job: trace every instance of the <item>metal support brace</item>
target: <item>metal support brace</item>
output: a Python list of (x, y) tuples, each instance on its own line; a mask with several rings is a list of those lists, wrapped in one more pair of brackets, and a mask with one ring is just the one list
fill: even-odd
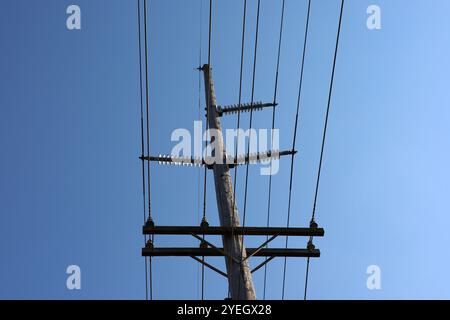
[(244, 261), (248, 259), (256, 254), (260, 251), (269, 243), (277, 237), (279, 235), (275, 235), (273, 236), (269, 239), (266, 241), (261, 245), (251, 254), (246, 257)]
[(219, 269), (200, 259), (195, 256), (191, 256), (191, 258), (214, 271), (223, 276), (226, 278), (227, 278), (227, 274)]
[(258, 266), (251, 270), (252, 273), (256, 272), (258, 270), (276, 257), (272, 256), (268, 258), (264, 261), (258, 265)]

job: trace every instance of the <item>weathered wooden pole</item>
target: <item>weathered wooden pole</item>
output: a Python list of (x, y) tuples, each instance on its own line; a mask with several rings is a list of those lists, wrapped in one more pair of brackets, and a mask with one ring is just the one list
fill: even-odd
[[(246, 256), (246, 251), (242, 239), (242, 235), (222, 235), (227, 273), (231, 296), (232, 300), (255, 300), (256, 296), (251, 273)], [(239, 215), (234, 197), (233, 186), (229, 166), (225, 161), (220, 161), (223, 163), (214, 163), (213, 167), (215, 186), (217, 204), (221, 226), (224, 227), (240, 227), (240, 221)], [(216, 156), (218, 151), (220, 156), (215, 158), (224, 159), (226, 154), (221, 128), (220, 120), (217, 113), (217, 106), (211, 70), (209, 65), (205, 64), (202, 68), (204, 75), (205, 91), (209, 129), (216, 129), (216, 134), (214, 137), (215, 151)]]

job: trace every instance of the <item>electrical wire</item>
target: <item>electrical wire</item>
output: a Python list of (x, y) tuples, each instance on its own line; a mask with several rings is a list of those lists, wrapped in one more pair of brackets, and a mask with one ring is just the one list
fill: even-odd
[[(302, 52), (300, 75), (298, 94), (297, 101), (296, 113), (293, 138), (292, 151), (295, 151), (297, 133), (298, 125), (298, 119), (300, 107), (300, 102), (302, 89), (304, 70), (304, 65), (306, 53), (309, 26), (310, 16), (311, 0), (308, 0), (307, 16), (306, 21), (304, 40)], [(288, 206), (287, 223), (287, 227), (291, 226), (290, 225), (291, 203), (292, 197), (293, 174), (294, 168), (294, 152), (292, 152), (291, 159), (290, 172), (289, 187)], [(283, 273), (282, 295), (282, 299), (284, 299), (285, 291), (286, 269), (287, 267), (287, 256), (284, 260)], [(288, 246), (288, 241), (289, 237), (286, 236), (285, 244), (285, 248), (289, 247)]]
[[(329, 88), (327, 107), (326, 112), (324, 125), (323, 130), (322, 140), (319, 163), (317, 175), (313, 207), (312, 212), (311, 222), (315, 222), (315, 217), (317, 201), (320, 181), (321, 174), (321, 170), (323, 161), (324, 150), (326, 139), (328, 123), (332, 95), (334, 82), (335, 71), (340, 37), (342, 22), (343, 15), (344, 5), (345, 0), (341, 0), (341, 4), (340, 11), (338, 28), (336, 38), (336, 42), (334, 54), (332, 70)], [(310, 266), (310, 260), (308, 257), (307, 262), (307, 266), (306, 271), (305, 278), (304, 301), (307, 297), (307, 289)], [(310, 240), (312, 243), (312, 236)]]
[[(208, 68), (211, 68), (211, 48), (212, 26), (212, 9), (213, 1), (209, 0), (209, 19), (208, 42)], [(207, 183), (208, 169), (206, 165), (204, 170), (203, 187), (203, 214), (202, 223), (207, 221), (206, 218), (206, 202), (207, 196), (206, 198)], [(205, 266), (206, 265), (202, 264), (202, 300), (204, 300), (205, 294)], [(209, 127), (209, 109), (207, 105), (206, 112), (206, 130), (208, 133)], [(200, 45), (200, 51), (199, 62), (200, 60), (199, 73), (201, 70), (201, 44)], [(207, 151), (208, 141), (205, 141), (205, 147)], [(205, 262), (205, 257), (202, 257), (202, 261)], [(199, 78), (199, 90), (200, 88), (200, 76)], [(199, 101), (199, 108), (200, 106), (200, 99)], [(204, 234), (202, 238), (205, 238)], [(209, 102), (206, 103), (209, 105)], [(200, 38), (200, 44), (201, 40)]]
[[(200, 69), (202, 65), (202, 36), (203, 32), (202, 28), (203, 6), (203, 0), (200, 0), (200, 16), (199, 39), (199, 63), (198, 86), (198, 112), (200, 118), (201, 108), (201, 71)], [(202, 221), (206, 221), (206, 198), (207, 176), (207, 169), (205, 166), (204, 171), (204, 181), (203, 204)], [(201, 300), (204, 300), (205, 286), (205, 265), (203, 264), (201, 266)], [(210, 47), (208, 44), (208, 59), (210, 59)], [(205, 257), (203, 255), (202, 260), (204, 263)], [(205, 146), (206, 148), (207, 143), (206, 141)], [(206, 126), (208, 129), (208, 124)], [(203, 238), (205, 237), (203, 234)]]
[[(141, 19), (140, 0), (137, 0), (138, 27), (138, 36), (139, 58), (139, 69), (140, 91), (140, 115), (141, 137), (141, 153), (142, 175), (143, 204), (143, 211), (144, 225), (147, 219), (146, 212), (146, 205), (147, 207), (146, 198), (146, 192), (145, 169), (145, 163), (143, 158), (145, 150), (144, 143), (144, 126), (143, 103), (143, 90), (142, 67), (142, 55), (141, 32)], [(145, 259), (145, 299), (148, 300), (148, 261), (146, 256)], [(146, 245), (147, 239), (147, 235), (144, 235), (144, 246)]]
[(209, 27), (208, 44), (208, 64), (211, 68), (211, 46), (212, 28), (212, 8), (213, 0), (210, 0), (209, 5)]
[[(243, 16), (242, 23), (241, 51), (240, 66), (239, 94), (238, 101), (238, 106), (239, 108), (237, 114), (237, 141), (235, 149), (235, 159), (237, 160), (238, 155), (240, 120), (240, 108), (242, 104), (242, 90), (243, 74), (244, 56), (245, 40), (246, 18), (247, 4), (247, 0), (244, 0)], [(233, 204), (232, 208), (235, 209), (236, 203), (236, 192), (237, 174), (237, 170), (238, 166), (235, 166), (234, 169), (233, 195)], [(234, 218), (235, 215), (233, 213), (232, 218), (231, 238), (234, 239), (234, 227), (235, 223)], [(231, 291), (230, 286), (230, 282), (229, 280), (228, 298), (230, 298)], [(228, 259), (230, 264), (232, 263), (231, 259)], [(234, 245), (234, 241), (232, 241), (231, 244)], [(230, 249), (233, 250), (233, 248)]]
[[(256, 75), (257, 54), (258, 44), (259, 27), (260, 13), (260, 0), (258, 0), (257, 5), (257, 13), (256, 22), (255, 39), (252, 78), (251, 101), (251, 106), (254, 102), (255, 81)], [(249, 160), (246, 164), (245, 180), (244, 195), (243, 216), (243, 220), (242, 225), (245, 229), (246, 219), (247, 198), (248, 192), (249, 167)], [(253, 109), (250, 109), (249, 124), (249, 132), (251, 132), (252, 127), (253, 115)], [(241, 253), (241, 257), (243, 256), (244, 252), (244, 233), (241, 237), (241, 246), (242, 250)], [(247, 150), (247, 154), (250, 154), (251, 138), (252, 134), (250, 133), (249, 136), (249, 141)], [(239, 293), (238, 296), (240, 295), (241, 285), (240, 287), (241, 281), (241, 277), (239, 277), (239, 282), (238, 289)], [(241, 268), (243, 262), (241, 258)]]
[[(271, 137), (272, 135), (271, 148), (273, 145), (273, 134), (275, 126), (276, 107), (275, 107), (277, 96), (278, 80), (279, 72), (280, 58), (281, 48), (284, 18), (285, 0), (283, 0), (282, 3), (280, 26), (278, 45), (277, 62), (276, 66), (275, 81), (274, 95), (273, 102), (274, 105), (272, 109), (272, 132)], [(270, 168), (269, 180), (268, 191), (267, 217), (266, 225), (269, 227), (270, 223), (271, 194), (272, 182), (272, 165), (271, 163)], [(263, 301), (266, 297), (267, 273), (267, 262), (264, 266), (264, 270)], [(269, 237), (267, 235), (265, 240), (267, 241)], [(266, 256), (266, 263), (268, 258)]]
[[(147, 0), (144, 0), (144, 27), (145, 59), (145, 66), (146, 100), (146, 139), (147, 149), (147, 157), (150, 157), (150, 140), (149, 117), (149, 87), (148, 64), (148, 34), (147, 27)], [(148, 219), (152, 221), (151, 204), (150, 173), (150, 160), (147, 163), (147, 181), (148, 189), (147, 187), (148, 195)], [(149, 271), (150, 293), (150, 300), (153, 300), (153, 290), (152, 267), (152, 259), (153, 258), (149, 257)], [(152, 243), (154, 239), (152, 235)]]

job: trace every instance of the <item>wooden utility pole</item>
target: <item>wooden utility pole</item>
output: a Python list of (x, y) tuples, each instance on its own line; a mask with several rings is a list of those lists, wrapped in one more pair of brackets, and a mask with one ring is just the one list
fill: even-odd
[[(224, 249), (228, 281), (232, 300), (255, 300), (256, 296), (251, 273), (246, 255), (246, 251), (242, 239), (242, 234), (222, 235)], [(217, 204), (221, 227), (240, 227), (240, 220), (234, 195), (232, 182), (229, 165), (225, 163), (214, 163), (213, 167), (215, 186)], [(221, 152), (220, 159), (226, 158), (226, 152), (223, 139), (220, 120), (218, 116), (217, 106), (211, 70), (209, 65), (205, 64), (202, 68), (204, 75), (205, 91), (208, 123), (210, 129), (215, 129), (217, 134), (215, 144), (215, 152)]]
[[(164, 164), (196, 166), (205, 166), (209, 171), (213, 169), (217, 204), (221, 227), (213, 226), (202, 222), (200, 226), (159, 226), (150, 218), (143, 227), (143, 234), (149, 235), (149, 239), (142, 251), (143, 256), (156, 257), (160, 256), (189, 257), (228, 279), (230, 293), (233, 300), (255, 300), (256, 296), (252, 278), (252, 274), (277, 257), (300, 257), (315, 258), (320, 256), (320, 251), (310, 243), (306, 249), (296, 248), (268, 248), (267, 245), (276, 238), (280, 236), (315, 237), (324, 237), (324, 230), (314, 223), (308, 228), (254, 227), (240, 227), (240, 220), (234, 195), (230, 169), (238, 165), (254, 163), (269, 159), (277, 159), (281, 156), (287, 156), (295, 154), (296, 150), (287, 150), (283, 151), (275, 150), (253, 154), (248, 154), (236, 157), (227, 157), (221, 129), (220, 117), (238, 112), (255, 111), (270, 107), (275, 107), (277, 103), (256, 103), (222, 106), (217, 106), (211, 71), (209, 65), (204, 65), (201, 69), (204, 73), (205, 92), (207, 111), (207, 121), (209, 128), (215, 130), (211, 134), (211, 143), (214, 147), (211, 156), (200, 159), (192, 157), (181, 157), (177, 155), (141, 156), (140, 159)], [(155, 246), (154, 241), (155, 235), (190, 235), (200, 241), (200, 247), (163, 247)], [(243, 242), (243, 236), (266, 236), (267, 240), (256, 248), (245, 248)], [(226, 272), (225, 272), (198, 257), (211, 257), (214, 256), (225, 256)], [(222, 236), (223, 248), (219, 248), (205, 239), (205, 235)], [(267, 257), (264, 261), (250, 270), (248, 260), (252, 257)]]

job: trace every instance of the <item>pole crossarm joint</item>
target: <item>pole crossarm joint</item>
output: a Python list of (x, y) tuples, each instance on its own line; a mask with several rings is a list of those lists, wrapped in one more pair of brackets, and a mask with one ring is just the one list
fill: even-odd
[(217, 247), (203, 238), (200, 237), (194, 233), (190, 234), (197, 239), (200, 240), (200, 248), (208, 248), (208, 246), (213, 249), (214, 249), (219, 252), (221, 256), (225, 256), (230, 258), (234, 260), (237, 264), (238, 263), (240, 262), (234, 257), (227, 255), (223, 249)]

